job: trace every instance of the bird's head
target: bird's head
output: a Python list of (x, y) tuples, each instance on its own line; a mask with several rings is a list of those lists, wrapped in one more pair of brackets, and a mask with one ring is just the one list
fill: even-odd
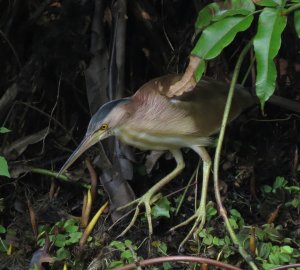
[(92, 117), (89, 123), (87, 131), (84, 138), (76, 149), (68, 159), (60, 170), (58, 175), (59, 175), (69, 168), (86, 150), (92, 146), (97, 142), (113, 135), (114, 135), (114, 130), (124, 124), (130, 115), (129, 105), (130, 101), (130, 98), (122, 98), (124, 99), (114, 100), (105, 104), (101, 107), (98, 110)]

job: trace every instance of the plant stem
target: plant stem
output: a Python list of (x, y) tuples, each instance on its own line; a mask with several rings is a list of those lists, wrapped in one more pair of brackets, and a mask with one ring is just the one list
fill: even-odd
[(220, 156), (225, 132), (233, 96), (235, 87), (241, 66), (242, 63), (246, 54), (252, 46), (253, 40), (251, 40), (245, 47), (241, 53), (236, 64), (233, 75), (227, 99), (222, 121), (219, 137), (215, 154), (214, 165), (214, 183), (215, 195), (220, 214), (224, 221), (227, 230), (234, 244), (238, 246), (238, 250), (241, 255), (246, 261), (252, 270), (258, 270), (258, 269), (254, 262), (252, 258), (246, 251), (242, 246), (229, 222), (226, 211), (222, 203), (219, 187), (219, 172)]
[(284, 16), (288, 15), (296, 10), (300, 8), (300, 3), (296, 4), (295, 4), (291, 6), (285, 11), (284, 10), (283, 15), (286, 15)]
[(56, 178), (65, 182), (71, 183), (74, 184), (79, 185), (87, 189), (90, 189), (92, 185), (84, 183), (80, 182), (74, 182), (70, 180), (67, 176), (61, 174), (59, 176), (57, 172), (45, 169), (33, 167), (29, 167), (29, 169), (31, 172), (44, 175)]
[(181, 197), (175, 212), (175, 216), (177, 216), (178, 213), (186, 196), (186, 194), (188, 190), (188, 189), (191, 185), (192, 180), (194, 179), (198, 172), (200, 165), (200, 161), (199, 161), (197, 166), (189, 180), (187, 184)]

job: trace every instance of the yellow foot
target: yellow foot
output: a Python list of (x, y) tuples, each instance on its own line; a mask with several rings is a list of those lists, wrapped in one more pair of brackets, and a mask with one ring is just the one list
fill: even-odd
[(131, 228), (135, 223), (139, 214), (141, 205), (142, 206), (143, 204), (145, 208), (149, 231), (149, 236), (151, 236), (153, 232), (152, 222), (151, 215), (151, 204), (152, 204), (158, 200), (161, 196), (161, 194), (154, 194), (148, 191), (148, 192), (141, 197), (131, 202), (124, 206), (118, 208), (117, 210), (121, 210), (129, 207), (136, 204), (137, 205), (132, 219), (129, 224), (124, 230), (118, 237), (124, 236)]
[(206, 211), (205, 207), (201, 207), (201, 205), (192, 216), (183, 222), (171, 228), (170, 231), (173, 231), (179, 228), (180, 227), (185, 226), (192, 222), (194, 220), (195, 220), (194, 224), (192, 228), (188, 233), (184, 239), (180, 244), (178, 250), (180, 251), (181, 249), (184, 245), (191, 237), (193, 235), (196, 240), (197, 238), (199, 233), (203, 228), (205, 223), (206, 217)]

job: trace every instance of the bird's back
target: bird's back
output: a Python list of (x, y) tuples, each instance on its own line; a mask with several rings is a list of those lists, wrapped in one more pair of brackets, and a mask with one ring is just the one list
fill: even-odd
[[(165, 144), (167, 149), (174, 145), (181, 147), (195, 144), (200, 145), (205, 145), (209, 144), (208, 137), (219, 130), (228, 93), (229, 85), (209, 79), (201, 80), (192, 91), (184, 93), (182, 96), (170, 98), (165, 95), (171, 85), (180, 79), (180, 75), (168, 75), (150, 81), (141, 87), (132, 98), (132, 102), (135, 103), (136, 110), (133, 114), (123, 131), (123, 140), (130, 144), (143, 144), (143, 141), (148, 141), (144, 144), (154, 146), (150, 149), (163, 149)], [(236, 117), (246, 108), (253, 104), (253, 99), (247, 92), (237, 89), (233, 101), (230, 116), (230, 121)]]
[[(192, 116), (202, 136), (208, 136), (218, 131), (221, 125), (223, 115), (229, 89), (229, 84), (224, 83), (208, 78), (206, 78), (198, 82), (197, 86), (191, 91), (186, 93), (179, 97), (174, 97), (171, 101), (176, 102), (178, 99), (178, 107), (185, 107), (184, 109), (188, 111)], [(229, 118), (229, 122), (234, 119), (244, 110), (255, 104), (253, 97), (244, 89), (241, 86), (237, 86), (234, 93)]]
[[(143, 104), (148, 108), (145, 115), (142, 116), (153, 120), (164, 121), (162, 124), (166, 127), (171, 120), (171, 125), (177, 130), (182, 128), (182, 132), (187, 133), (197, 133), (202, 136), (208, 136), (217, 131), (220, 127), (229, 88), (229, 85), (212, 79), (206, 78), (198, 82), (197, 86), (191, 91), (187, 92), (180, 96), (171, 98), (166, 97), (166, 93), (171, 85), (180, 79), (181, 75), (168, 75), (151, 80), (140, 88), (135, 95), (133, 99), (137, 99), (139, 104)], [(237, 86), (232, 103), (230, 115), (230, 121), (237, 117), (243, 110), (253, 105), (254, 101), (253, 97), (244, 89), (240, 86)], [(186, 126), (182, 121), (187, 119), (193, 119), (193, 125)], [(175, 127), (173, 121), (178, 122)]]

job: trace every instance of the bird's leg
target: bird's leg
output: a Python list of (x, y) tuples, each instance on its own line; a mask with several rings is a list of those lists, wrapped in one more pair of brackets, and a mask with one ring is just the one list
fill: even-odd
[(177, 165), (175, 169), (157, 183), (151, 188), (141, 197), (126, 205), (119, 208), (118, 210), (124, 209), (125, 208), (133, 204), (133, 203), (137, 204), (134, 215), (130, 223), (126, 228), (119, 236), (123, 236), (134, 224), (136, 220), (139, 213), (140, 206), (143, 204), (145, 207), (149, 230), (149, 235), (151, 236), (153, 232), (151, 214), (151, 208), (150, 206), (153, 201), (153, 199), (158, 191), (164, 186), (177, 176), (183, 169), (185, 165), (182, 154), (180, 150), (170, 150), (174, 157), (176, 161)]
[(185, 243), (191, 236), (194, 233), (198, 234), (198, 232), (202, 230), (205, 223), (206, 215), (206, 203), (207, 193), (211, 163), (211, 159), (208, 153), (204, 147), (197, 146), (193, 146), (192, 149), (202, 158), (203, 162), (203, 178), (201, 196), (200, 204), (194, 215), (193, 215), (188, 219), (180, 224), (170, 229), (172, 230), (172, 231), (182, 226), (188, 225), (191, 221), (195, 220), (194, 225), (185, 238), (181, 243), (179, 248), (183, 246)]

